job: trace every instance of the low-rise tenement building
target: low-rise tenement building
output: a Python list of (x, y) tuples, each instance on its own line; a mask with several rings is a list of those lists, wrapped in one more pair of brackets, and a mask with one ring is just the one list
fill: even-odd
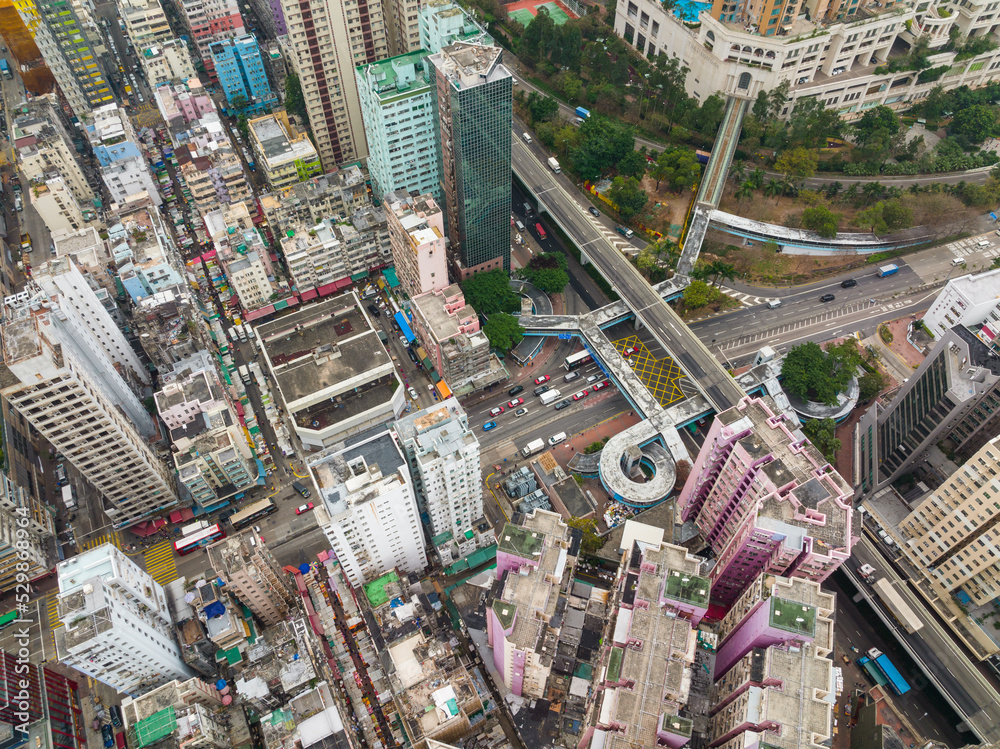
[(259, 535), (252, 528), (232, 535), (207, 547), (209, 563), (219, 578), (233, 595), (250, 609), (256, 618), (266, 625), (275, 624), (286, 617), (295, 600), (287, 575), (274, 558)]
[(466, 304), (463, 292), (457, 283), (439, 291), (427, 293), (413, 298), (411, 304), (413, 330), (423, 345), (434, 366), (453, 391), (467, 384), (485, 384), (492, 372), (489, 341), (481, 331), (478, 314), (472, 307)]
[(279, 232), (304, 226), (314, 226), (330, 216), (349, 216), (371, 204), (368, 194), (367, 175), (359, 165), (353, 163), (296, 184), (260, 196), (260, 204), (270, 224)]
[(422, 573), (427, 566), (425, 543), (412, 480), (398, 445), (389, 430), (372, 430), (350, 439), (350, 446), (340, 450), (325, 451), (309, 461), (309, 468), (329, 519), (323, 526), (323, 530), (351, 585), (359, 586), (394, 569), (407, 573)]
[(350, 434), (399, 416), (406, 404), (405, 392), (390, 358), (353, 293), (346, 293), (303, 308), (282, 318), (258, 325), (256, 329), (264, 361), (284, 403), (285, 411), (305, 449), (315, 451), (334, 444)]
[(29, 188), (26, 194), (30, 196), (30, 202), (50, 233), (64, 231), (76, 231), (95, 221), (97, 217), (92, 205), (81, 207), (61, 174), (52, 173), (29, 182)]
[(163, 747), (188, 747), (226, 749), (232, 745), (228, 735), (228, 719), (221, 719), (223, 703), (218, 690), (200, 679), (194, 678), (185, 681), (174, 680), (137, 698), (126, 698), (122, 703), (121, 711), (124, 728), (134, 739), (136, 749), (152, 746)]
[(165, 83), (180, 83), (196, 77), (197, 73), (186, 42), (180, 39), (171, 39), (151, 45), (141, 50), (139, 61), (144, 71), (147, 82), (153, 89)]
[(158, 206), (163, 202), (144, 156), (140, 148), (130, 119), (123, 109), (112, 103), (94, 110), (85, 129), (100, 169), (102, 178), (114, 203), (122, 207), (130, 202), (147, 200)]
[(59, 580), (58, 613), (62, 626), (55, 630), (55, 643), (59, 662), (133, 697), (175, 679), (187, 679), (193, 675), (184, 662), (174, 635), (173, 624), (163, 587), (112, 544), (104, 544), (59, 563), (57, 570)]
[[(979, 88), (993, 79), (1000, 59), (1000, 49), (987, 49), (972, 56), (950, 37), (973, 40), (993, 32), (995, 8), (984, 2), (953, 7), (940, 1), (908, 5), (892, 2), (862, 2), (849, 6), (841, 2), (725, 3), (720, 0), (694, 18), (677, 19), (676, 11), (654, 0), (630, 0), (615, 7), (614, 31), (641, 54), (651, 59), (662, 53), (687, 67), (686, 90), (702, 103), (715, 92), (753, 97), (786, 81), (791, 83), (787, 101), (779, 115), (787, 119), (799, 99), (816, 99), (850, 119), (879, 104), (903, 110), (927, 96), (935, 86)], [(915, 48), (918, 39), (927, 42), (927, 75), (899, 63)]]
[(269, 189), (278, 190), (322, 173), (318, 154), (305, 131), (296, 135), (285, 111), (252, 119), (248, 123), (250, 144), (257, 157), (256, 163), (267, 181)]
[(762, 571), (822, 582), (849, 558), (858, 530), (854, 524), (853, 491), (815, 447), (775, 407), (770, 398), (745, 398), (736, 406), (721, 413), (714, 420), (677, 502), (684, 519), (695, 522), (717, 561), (711, 572), (713, 600), (723, 605), (732, 604)]
[(178, 481), (187, 489), (196, 505), (209, 512), (225, 504), (227, 500), (255, 485), (258, 473), (238, 419), (223, 394), (222, 386), (214, 369), (201, 369), (194, 371), (185, 368), (173, 376), (154, 397), (158, 413), (168, 429)]
[(164, 290), (184, 283), (184, 278), (179, 269), (180, 261), (158, 212), (148, 207), (142, 207), (131, 211), (119, 213), (119, 222), (108, 228), (108, 244), (122, 286), (134, 302)]
[(395, 430), (407, 458), (422, 512), (427, 512), (431, 537), (451, 532), (458, 545), (458, 556), (465, 556), (476, 550), (477, 546), (472, 529), (483, 513), (483, 487), (480, 478), (480, 445), (468, 422), (468, 417), (456, 399), (450, 398), (427, 409), (415, 412), (396, 421)]
[(516, 696), (540, 699), (545, 696), (546, 685), (556, 657), (559, 632), (557, 609), (572, 582), (580, 546), (580, 534), (569, 528), (557, 513), (536, 510), (518, 525), (507, 522), (498, 536), (496, 580), (486, 613), (489, 645), (493, 652), (493, 663), (507, 688)]
[(393, 259), (398, 277), (410, 298), (423, 294), (444, 289), (448, 286), (448, 275), (443, 211), (431, 194), (423, 194), (416, 197), (403, 193), (392, 193), (385, 196), (385, 205), (389, 228)]
[(282, 251), (289, 271), (300, 294), (320, 289), (345, 287), (352, 282), (392, 263), (392, 256), (387, 222), (382, 208), (369, 205), (344, 218), (328, 217), (312, 227), (287, 228), (281, 241)]

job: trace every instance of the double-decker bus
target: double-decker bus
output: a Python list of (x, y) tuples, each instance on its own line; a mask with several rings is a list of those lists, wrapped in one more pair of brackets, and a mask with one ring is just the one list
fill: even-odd
[(0, 630), (5, 628), (17, 620), (19, 615), (17, 609), (15, 609), (0, 617)]
[(586, 349), (569, 356), (564, 359), (563, 367), (568, 371), (571, 371), (592, 361), (592, 355)]
[(183, 556), (212, 543), (226, 537), (226, 533), (222, 529), (220, 525), (215, 524), (189, 535), (183, 537), (174, 543), (175, 552), (179, 555)]
[(270, 499), (265, 499), (249, 505), (230, 516), (229, 520), (234, 530), (239, 530), (276, 511), (276, 507)]

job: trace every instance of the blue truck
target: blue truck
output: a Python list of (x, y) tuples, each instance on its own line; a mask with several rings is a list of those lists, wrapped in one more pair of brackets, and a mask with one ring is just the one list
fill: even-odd
[(887, 656), (877, 649), (871, 648), (866, 653), (867, 657), (871, 660), (886, 679), (889, 685), (897, 695), (903, 695), (912, 689), (894, 665)]
[(893, 263), (889, 265), (883, 266), (878, 269), (877, 274), (878, 277), (883, 277), (895, 274), (899, 271), (899, 267)]
[(582, 107), (577, 107), (575, 111), (576, 116), (582, 119), (586, 119), (590, 117), (590, 111)]
[(12, 75), (8, 61), (4, 58), (5, 59), (0, 59), (0, 71), (4, 77), (9, 79), (12, 78)]

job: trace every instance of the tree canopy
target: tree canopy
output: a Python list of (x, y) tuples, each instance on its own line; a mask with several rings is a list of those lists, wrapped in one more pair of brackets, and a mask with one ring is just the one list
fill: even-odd
[(520, 343), (524, 336), (524, 328), (520, 326), (517, 318), (510, 314), (504, 313), (491, 314), (483, 327), (483, 331), (492, 347), (504, 351), (508, 351)]
[(816, 206), (807, 208), (803, 211), (802, 220), (802, 226), (807, 229), (817, 232), (821, 237), (828, 238), (832, 238), (836, 236), (838, 230), (840, 215), (832, 211), (826, 205), (818, 205)]
[(657, 190), (661, 181), (666, 181), (672, 191), (679, 192), (684, 189), (693, 187), (700, 177), (701, 171), (701, 165), (694, 153), (688, 149), (666, 150), (659, 154), (651, 171), (651, 176), (657, 180)]
[(521, 272), (524, 278), (540, 290), (548, 294), (561, 293), (569, 281), (566, 258), (563, 253), (554, 252), (535, 255)]
[(462, 282), (461, 286), (467, 303), (473, 307), (480, 315), (487, 316), (502, 312), (511, 313), (520, 311), (520, 299), (510, 288), (508, 275), (501, 269), (476, 274)]
[(619, 214), (624, 221), (628, 221), (641, 212), (648, 202), (648, 195), (642, 189), (641, 184), (636, 178), (619, 176), (614, 178), (609, 193), (611, 200), (617, 205)]
[(896, 198), (884, 201), (880, 201), (868, 208), (858, 213), (854, 220), (856, 226), (869, 228), (875, 234), (882, 234), (888, 231), (896, 231), (910, 227), (913, 221), (913, 210)]
[(790, 349), (782, 364), (783, 387), (788, 392), (801, 398), (830, 405), (836, 405), (839, 394), (845, 391), (860, 366), (861, 358), (856, 347), (844, 344), (832, 346), (826, 352), (815, 342), (808, 342)]
[(593, 114), (582, 123), (579, 129), (581, 141), (579, 146), (572, 155), (573, 163), (577, 174), (583, 179), (592, 181), (609, 171), (634, 150), (634, 132), (632, 127), (597, 114)]
[(978, 104), (954, 113), (949, 132), (967, 144), (978, 145), (988, 138), (994, 136), (998, 130), (998, 121), (995, 109), (990, 106)]
[(597, 527), (595, 521), (591, 518), (584, 518), (572, 517), (566, 523), (572, 528), (579, 530), (582, 534), (581, 550), (585, 553), (589, 554), (593, 554), (600, 550), (604, 543), (603, 539), (598, 534)]
[(833, 419), (824, 419), (822, 420), (810, 420), (805, 423), (802, 428), (803, 433), (808, 437), (810, 441), (823, 455), (831, 463), (835, 462), (836, 454), (841, 446), (841, 441), (835, 437), (835, 431), (836, 425)]

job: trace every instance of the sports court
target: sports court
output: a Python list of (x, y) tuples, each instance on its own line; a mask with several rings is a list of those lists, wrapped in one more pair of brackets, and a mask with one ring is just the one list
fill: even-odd
[(527, 27), (538, 13), (538, 8), (545, 8), (556, 25), (562, 25), (571, 18), (579, 18), (578, 14), (574, 12), (562, 0), (520, 0), (506, 6), (506, 10), (510, 18), (519, 22), (523, 26)]

